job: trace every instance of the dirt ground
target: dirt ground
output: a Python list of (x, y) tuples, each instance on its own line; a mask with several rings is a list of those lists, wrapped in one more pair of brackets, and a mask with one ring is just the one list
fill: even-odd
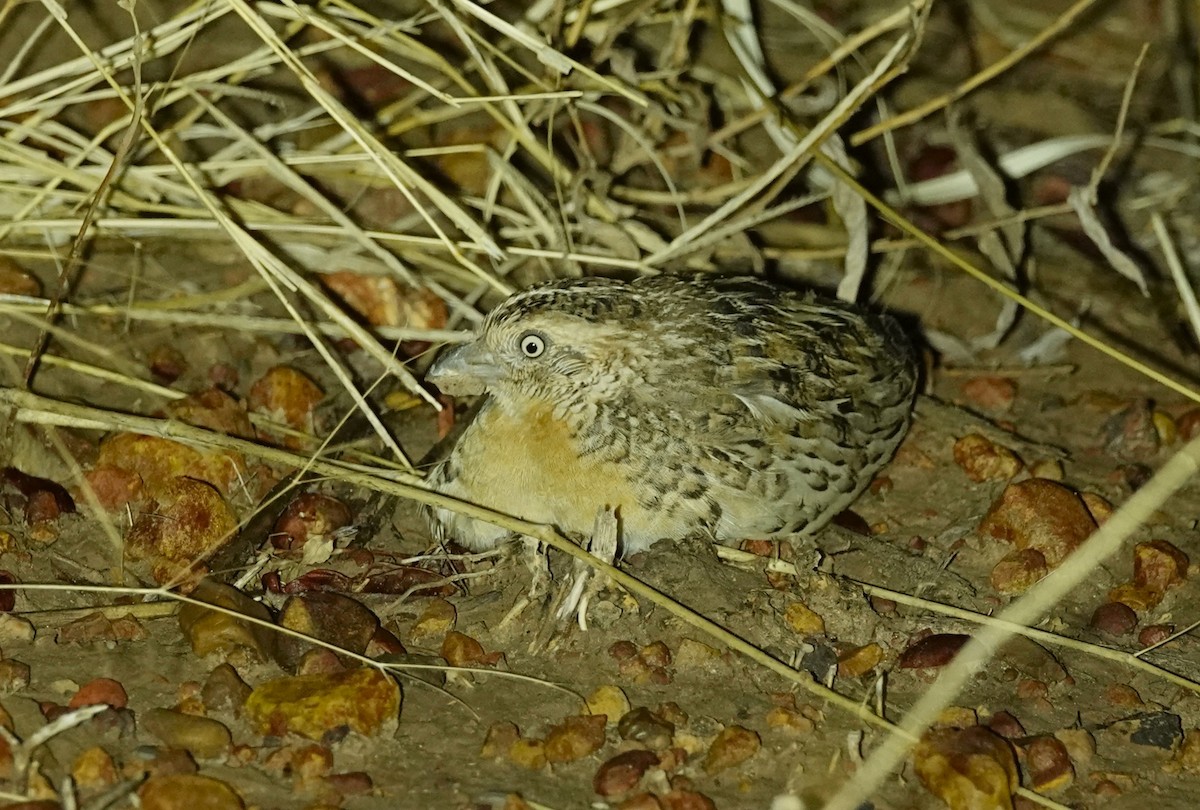
[[(217, 231), (167, 235), (112, 226), (89, 244), (69, 302), (112, 309), (64, 313), (49, 350), (126, 375), (121, 381), (44, 361), (31, 390), (44, 399), (2, 398), (0, 578), (17, 586), (0, 626), (0, 705), (9, 718), (4, 798), (86, 808), (144, 806), (415, 808), (819, 808), (855, 775), (884, 732), (734, 651), (668, 609), (610, 585), (591, 596), (586, 627), (553, 620), (543, 598), (530, 599), (531, 561), (518, 542), (501, 554), (463, 560), (432, 544), (416, 503), (319, 472), (280, 496), (290, 465), (245, 453), (233, 478), (184, 450), (113, 444), (142, 423), (87, 423), (103, 414), (167, 417), (310, 454), (263, 419), (327, 436), (353, 404), (309, 340), (236, 317), (289, 318), (247, 258)], [(706, 542), (665, 542), (620, 563), (623, 570), (762, 650), (894, 722), (925, 693), (976, 622), (941, 608), (993, 615), (1059, 562), (1054, 555), (1101, 524), (1200, 430), (1200, 405), (1025, 312), (993, 342), (1004, 299), (924, 248), (895, 249), (902, 235), (882, 223), (871, 296), (905, 318), (920, 341), (926, 372), (913, 426), (895, 458), (845, 517), (814, 540), (722, 561)], [(945, 735), (878, 788), (866, 808), (1036, 807), (1029, 795), (1010, 798), (1010, 779), (1064, 807), (1191, 808), (1200, 803), (1200, 652), (1188, 631), (1132, 661), (1105, 652), (1135, 653), (1193, 625), (1200, 592), (1195, 566), (1200, 483), (1189, 483), (1035, 626), (1044, 636), (1014, 641), (954, 699), (938, 728), (985, 730), (986, 748)], [(960, 102), (961, 125), (988, 160), (1022, 145), (1071, 134), (1111, 134), (1141, 41), (1153, 41), (1125, 126), (1144, 140), (1119, 152), (1102, 189), (1108, 233), (1149, 273), (1146, 291), (1114, 271), (1071, 212), (1043, 212), (1020, 234), (1021, 286), (1036, 302), (1185, 386), (1198, 387), (1196, 342), (1154, 237), (1148, 213), (1161, 212), (1194, 282), (1200, 267), (1194, 125), (1172, 94), (1195, 85), (1195, 47), (1172, 50), (1166, 4), (1104, 3), (1065, 35)], [(333, 713), (323, 733), (299, 734), (297, 718), (266, 720), (250, 690), (299, 673), (336, 680), (359, 663), (292, 644), (232, 618), (201, 628), (176, 602), (91, 587), (144, 588), (187, 580), (188, 551), (211, 529), (176, 509), (158, 475), (205, 479), (234, 522), (233, 543), (208, 561), (211, 579), (257, 603), (331, 645), (399, 665), (399, 719), (375, 698), (314, 698), (314, 714)], [(1069, 4), (980, 2), (967, 11), (936, 10), (910, 71), (887, 95), (895, 110), (908, 109), (951, 88), (1052, 22)], [(718, 271), (756, 272), (827, 289), (837, 285), (842, 264), (818, 254), (845, 241), (834, 215), (817, 204), (777, 218), (706, 257)], [(904, 208), (918, 226), (941, 233), (1004, 217), (998, 198), (1023, 211), (1061, 204), (1067, 187), (1086, 183), (1103, 150), (1092, 148), (1009, 184), (997, 199)], [(413, 328), (464, 330), (500, 296), (440, 259), (419, 266), (419, 277), (459, 297), (438, 320), (423, 294), (400, 288)], [(409, 459), (424, 459), (449, 421), (386, 375), (369, 397)], [(0, 255), (52, 292), (72, 233), (42, 223), (0, 230)], [(939, 175), (964, 147), (939, 116), (904, 132), (899, 146), (910, 181)], [(331, 496), (345, 506), (346, 527), (334, 532), (301, 518), (310, 540), (281, 541), (280, 515), (300, 491)], [(758, 12), (769, 63), (785, 81), (809, 68), (787, 60), (808, 37), (772, 5)], [(191, 49), (181, 73), (230, 61), (250, 44), (232, 17), (204, 31), (212, 47)], [(21, 309), (15, 285), (0, 300), (3, 344), (29, 349), (36, 341), (45, 308)], [(381, 378), (381, 365), (349, 337), (329, 342), (363, 391)], [(308, 220), (276, 186), (240, 179), (222, 192)], [(396, 140), (407, 148), (487, 139), (470, 119)], [(21, 743), (57, 717), (96, 702), (110, 707), (29, 751)], [(878, 16), (866, 3), (821, 3), (821, 17), (847, 34)], [(126, 35), (127, 20), (82, 14), (76, 22), (94, 48)], [(11, 53), (42, 17), (27, 6), (0, 25), (0, 53)], [(1031, 481), (1051, 482), (1052, 494), (998, 520), (1005, 493)], [(352, 449), (386, 458), (384, 445), (353, 421), (328, 458)], [(302, 371), (325, 393), (312, 405), (289, 383), (262, 384), (279, 366)], [(707, 33), (697, 34), (691, 70), (732, 71)], [(891, 187), (884, 150), (873, 144), (858, 151), (870, 186)], [(255, 89), (279, 87), (280, 116), (305, 109), (294, 82), (267, 73)], [(236, 800), (209, 781), (154, 795), (150, 781), (195, 772), (233, 788)], [(399, 354), (419, 378), (438, 341), (408, 341)], [(25, 356), (0, 355), (3, 391), (21, 390)], [(79, 103), (56, 118), (88, 133), (104, 111)], [(440, 163), (443, 181), (469, 185), (480, 166)], [(158, 301), (161, 320), (122, 316), (122, 305)], [(263, 115), (248, 92), (227, 109), (255, 124)], [(992, 248), (959, 238), (953, 249), (981, 264)], [(356, 61), (324, 66), (354, 90)], [(620, 714), (588, 726), (586, 699)], [(61, 60), (48, 44), (18, 74)], [(81, 478), (98, 488), (111, 509), (89, 506)], [(554, 551), (549, 564), (559, 582), (574, 566)], [(217, 317), (195, 325), (168, 314), (199, 310)], [(0, 209), (0, 225), (25, 219), (11, 200)], [(590, 246), (620, 242), (597, 223)], [(648, 229), (671, 217), (646, 202)], [(1154, 148), (1176, 133), (1192, 151)], [(541, 264), (508, 277), (523, 282), (548, 272)], [(472, 402), (443, 400), (462, 423)], [(373, 287), (366, 306), (396, 303)], [(219, 151), (200, 136), (184, 150)], [(634, 169), (619, 178), (628, 187), (646, 180)], [(144, 79), (168, 79), (160, 59)], [(371, 218), (355, 197), (345, 210)], [(651, 138), (666, 157), (667, 132)]]

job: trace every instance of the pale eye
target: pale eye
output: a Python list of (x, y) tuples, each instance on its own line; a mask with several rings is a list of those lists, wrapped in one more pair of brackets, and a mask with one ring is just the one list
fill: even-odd
[(519, 345), (522, 352), (527, 358), (536, 358), (542, 355), (546, 349), (546, 341), (544, 337), (535, 332), (525, 332), (519, 339)]

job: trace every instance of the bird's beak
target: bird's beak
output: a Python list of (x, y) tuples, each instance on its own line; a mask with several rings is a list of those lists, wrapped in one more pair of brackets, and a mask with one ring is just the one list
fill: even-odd
[(425, 380), (435, 385), (444, 393), (452, 395), (481, 395), (501, 377), (501, 368), (489, 350), (477, 340), (455, 346), (441, 353), (426, 373)]

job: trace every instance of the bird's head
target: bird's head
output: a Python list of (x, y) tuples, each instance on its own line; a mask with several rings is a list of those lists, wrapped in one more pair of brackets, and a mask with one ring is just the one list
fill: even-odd
[(474, 339), (443, 352), (426, 374), (426, 379), (449, 394), (477, 394), (487, 392), (497, 396), (539, 397), (559, 401), (587, 392), (588, 397), (612, 398), (636, 376), (640, 358), (652, 351), (641, 335), (642, 305), (622, 282), (605, 279), (581, 279), (551, 283), (513, 295), (486, 316)]

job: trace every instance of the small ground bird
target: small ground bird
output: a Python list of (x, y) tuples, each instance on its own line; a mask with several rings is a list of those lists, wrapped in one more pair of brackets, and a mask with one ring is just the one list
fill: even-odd
[[(437, 491), (530, 521), (549, 524), (570, 535), (587, 536), (601, 507), (616, 509), (623, 554), (635, 553), (664, 538), (706, 537), (718, 542), (808, 536), (849, 505), (891, 456), (908, 428), (917, 378), (912, 350), (897, 323), (887, 316), (750, 277), (659, 276), (627, 281), (593, 278), (554, 281), (513, 295), (489, 314), (473, 340), (442, 353), (425, 378), (449, 394), (487, 393), (489, 397), (447, 456), (430, 473), (428, 482)], [(435, 535), (480, 551), (497, 545), (507, 534), (500, 528), (437, 507), (428, 513)]]

